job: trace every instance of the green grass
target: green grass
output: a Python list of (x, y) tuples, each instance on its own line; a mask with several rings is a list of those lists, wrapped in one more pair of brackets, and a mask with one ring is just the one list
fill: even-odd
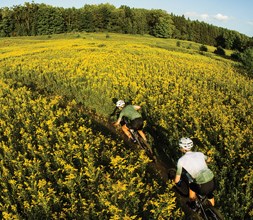
[[(230, 57), (233, 51), (225, 50), (227, 56), (220, 56), (214, 53), (215, 47), (206, 45), (208, 49), (207, 53), (199, 50), (201, 44), (194, 42), (184, 40), (156, 38), (152, 36), (148, 35), (135, 35), (125, 34), (109, 33), (105, 32), (95, 33), (79, 32), (77, 33), (67, 33), (51, 35), (30, 36), (26, 36), (6, 38), (0, 38), (0, 54), (3, 58), (7, 58), (9, 54), (12, 56), (14, 51), (20, 51), (20, 53), (16, 55), (19, 56), (22, 54), (30, 54), (29, 46), (33, 45), (34, 49), (36, 48), (38, 52), (44, 50), (49, 50), (53, 49), (57, 45), (62, 45), (62, 48), (69, 41), (73, 40), (73, 47), (82, 47), (82, 45), (87, 43), (94, 47), (102, 49), (107, 46), (116, 44), (121, 45), (127, 45), (126, 48), (128, 48), (128, 45), (136, 45), (136, 47), (149, 47), (155, 49), (159, 49), (197, 56), (201, 56), (209, 58), (215, 60), (229, 63), (238, 66), (238, 62), (231, 60)], [(53, 44), (49, 47), (49, 42), (55, 42), (55, 45)], [(94, 48), (90, 49), (94, 51)]]
[[(174, 39), (170, 39), (156, 38), (149, 35), (133, 35), (127, 34), (105, 33), (93, 33), (79, 32), (77, 33), (68, 33), (51, 35), (31, 36), (26, 36), (6, 38), (0, 38), (0, 46), (2, 47), (15, 44), (18, 45), (25, 44), (30, 42), (32, 43), (36, 43), (36, 41), (41, 42), (51, 40), (68, 39), (72, 39), (79, 38), (91, 40), (101, 40), (109, 42), (117, 40), (118, 42), (133, 43), (133, 42), (145, 44), (151, 47), (157, 48), (161, 48), (167, 50), (176, 51), (193, 54), (196, 53), (200, 53), (199, 48), (202, 44), (197, 43), (189, 41)], [(215, 47), (206, 45), (208, 49), (208, 51), (202, 54), (212, 57), (213, 51), (214, 53)], [(225, 50), (227, 56), (229, 56), (234, 52), (230, 50)], [(178, 42), (180, 42), (180, 46), (176, 46)]]

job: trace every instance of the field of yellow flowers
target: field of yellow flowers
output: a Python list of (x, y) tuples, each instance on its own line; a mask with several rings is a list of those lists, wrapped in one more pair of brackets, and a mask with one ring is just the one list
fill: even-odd
[(182, 135), (193, 138), (197, 149), (213, 157), (211, 168), (216, 173), (217, 189), (215, 196), (218, 205), (227, 219), (240, 219), (253, 217), (252, 203), (253, 171), (252, 167), (253, 125), (253, 81), (238, 73), (234, 63), (214, 56), (209, 57), (201, 55), (194, 51), (187, 53), (181, 51), (168, 49), (167, 45), (173, 41), (142, 36), (116, 35), (110, 34), (109, 38), (102, 34), (83, 34), (78, 36), (13, 38), (0, 39), (0, 140), (1, 214), (4, 219), (45, 219), (171, 219), (182, 219), (183, 214), (177, 206), (170, 182), (164, 184), (155, 173), (150, 172), (149, 160), (142, 151), (136, 152), (127, 148), (121, 140), (94, 129), (94, 121), (81, 110), (80, 105), (94, 111), (102, 118), (106, 118), (114, 109), (113, 98), (120, 98), (142, 106), (142, 113), (146, 120), (146, 131), (152, 138), (153, 148), (160, 148), (169, 157), (178, 159), (177, 142)]

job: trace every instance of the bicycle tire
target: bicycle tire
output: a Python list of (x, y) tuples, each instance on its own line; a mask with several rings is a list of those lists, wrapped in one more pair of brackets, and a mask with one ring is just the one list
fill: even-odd
[(154, 156), (151, 150), (150, 149), (150, 145), (149, 147), (148, 143), (145, 142), (139, 134), (138, 131), (132, 130), (130, 130), (130, 132), (134, 140), (136, 140), (137, 144), (144, 150), (146, 154), (150, 159), (155, 160)]
[(140, 137), (138, 137), (141, 147), (151, 156), (153, 155), (151, 148), (151, 146)]
[(205, 208), (204, 209), (204, 210), (208, 220), (223, 220), (224, 218), (220, 212), (216, 207), (210, 206)]

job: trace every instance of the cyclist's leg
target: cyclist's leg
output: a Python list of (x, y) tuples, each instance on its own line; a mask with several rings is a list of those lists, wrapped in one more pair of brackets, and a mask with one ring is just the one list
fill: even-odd
[(214, 191), (216, 187), (214, 179), (210, 182), (209, 188), (210, 186), (209, 190), (210, 188), (209, 194), (208, 192), (207, 197), (212, 206), (216, 205), (215, 204), (215, 199), (214, 198), (213, 191)]
[(210, 199), (208, 199), (212, 206), (216, 205), (215, 204), (215, 202), (214, 197)]
[(189, 188), (189, 201), (186, 202), (187, 205), (194, 211), (196, 211), (197, 207), (196, 208), (196, 203), (197, 197), (195, 192)]
[(195, 201), (197, 199), (196, 194), (193, 190), (189, 188), (189, 197), (190, 201)]
[(206, 183), (202, 184), (201, 185), (200, 189), (199, 194), (204, 195), (206, 195), (208, 199), (212, 206), (216, 205), (215, 204), (215, 202), (213, 192), (215, 189), (215, 184), (214, 180), (212, 180)]
[(189, 183), (189, 198), (192, 200), (196, 200), (197, 198), (196, 194), (198, 193), (199, 195), (200, 188), (198, 184), (194, 182), (190, 182), (192, 183)]
[(130, 132), (127, 126), (126, 125), (125, 123), (122, 127), (123, 132), (126, 134), (129, 139), (133, 138), (132, 137)]
[(143, 130), (143, 119), (141, 118), (137, 118), (131, 121), (131, 125), (133, 128), (133, 129), (137, 130), (139, 134), (146, 143), (147, 141), (147, 140), (146, 136), (143, 131), (142, 128)]
[(138, 130), (138, 132), (142, 138), (143, 140), (147, 142), (147, 140), (146, 136), (142, 130)]

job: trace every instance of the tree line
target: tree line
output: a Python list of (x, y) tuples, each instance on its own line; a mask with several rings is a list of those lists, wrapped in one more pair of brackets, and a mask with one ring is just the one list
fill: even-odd
[(177, 16), (173, 14), (169, 14), (165, 11), (160, 9), (153, 9), (149, 10), (140, 8), (133, 8), (123, 5), (118, 8), (110, 4), (86, 5), (78, 9), (73, 7), (69, 8), (55, 7), (44, 4), (30, 3), (26, 2), (23, 6), (19, 5), (15, 5), (9, 8), (7, 7), (0, 8), (0, 37), (49, 35), (70, 32), (97, 32), (104, 31), (129, 34), (149, 34), (155, 37), (166, 38), (173, 38), (192, 41), (204, 44), (218, 47), (219, 46), (225, 49), (230, 49), (237, 50), (241, 52), (246, 48), (253, 45), (253, 39), (245, 35), (238, 32), (215, 26), (199, 21), (192, 21), (182, 16)]

